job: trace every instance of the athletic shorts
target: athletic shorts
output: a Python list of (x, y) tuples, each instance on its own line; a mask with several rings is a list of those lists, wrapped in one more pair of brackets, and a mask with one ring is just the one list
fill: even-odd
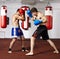
[(41, 36), (43, 40), (48, 40), (49, 39), (48, 30), (47, 32), (47, 27), (44, 25), (39, 25), (39, 26), (33, 34), (32, 36), (36, 38), (39, 38), (39, 40)]
[(16, 38), (22, 36), (23, 36), (23, 34), (22, 30), (18, 27), (12, 27), (12, 31), (11, 32), (12, 38)]

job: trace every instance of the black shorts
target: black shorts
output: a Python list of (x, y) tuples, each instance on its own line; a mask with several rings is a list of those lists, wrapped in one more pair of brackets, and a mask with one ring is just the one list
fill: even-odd
[(37, 29), (33, 34), (32, 36), (36, 38), (40, 38), (41, 35), (43, 40), (48, 40), (49, 38), (48, 32), (46, 26), (44, 25), (40, 25)]

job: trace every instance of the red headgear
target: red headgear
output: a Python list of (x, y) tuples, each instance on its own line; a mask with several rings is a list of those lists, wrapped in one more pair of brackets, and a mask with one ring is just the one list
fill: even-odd
[(25, 13), (23, 9), (19, 9), (20, 16), (21, 15)]

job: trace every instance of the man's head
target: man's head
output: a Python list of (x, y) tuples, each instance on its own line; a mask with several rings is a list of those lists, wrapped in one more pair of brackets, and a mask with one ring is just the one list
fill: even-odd
[(33, 7), (31, 10), (32, 16), (37, 16), (37, 12), (38, 12), (37, 8)]
[(23, 9), (17, 9), (17, 11), (20, 15), (24, 15), (24, 13), (25, 13)]
[(20, 14), (19, 11), (21, 9), (17, 9), (16, 13)]
[(17, 12), (19, 12), (19, 9), (17, 9)]

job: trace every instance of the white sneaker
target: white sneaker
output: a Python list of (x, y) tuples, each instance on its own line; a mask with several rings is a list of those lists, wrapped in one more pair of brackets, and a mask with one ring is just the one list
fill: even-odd
[(12, 53), (12, 51), (8, 51), (8, 53)]

